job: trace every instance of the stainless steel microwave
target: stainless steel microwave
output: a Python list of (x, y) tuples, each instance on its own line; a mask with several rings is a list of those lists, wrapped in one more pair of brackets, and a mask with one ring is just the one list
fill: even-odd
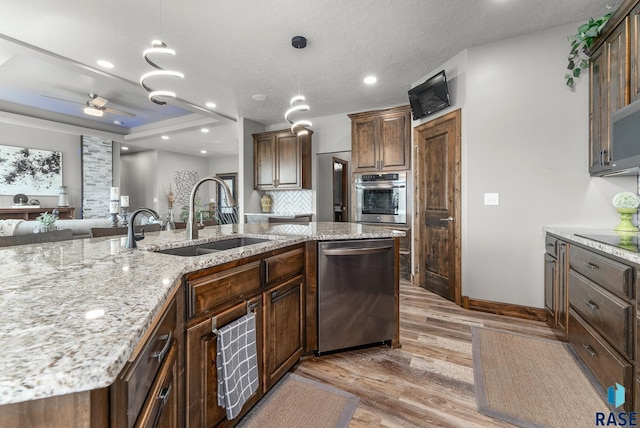
[(611, 116), (612, 121), (611, 130), (611, 159), (610, 163), (611, 169), (604, 174), (607, 175), (638, 175), (640, 172), (640, 100), (626, 106), (615, 112)]
[(406, 172), (399, 172), (397, 173), (379, 173), (357, 174), (355, 179), (356, 199), (356, 222), (369, 223), (407, 224), (407, 179)]

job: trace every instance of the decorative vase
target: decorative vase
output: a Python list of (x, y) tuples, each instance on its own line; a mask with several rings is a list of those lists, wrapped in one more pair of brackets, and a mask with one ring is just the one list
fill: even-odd
[(639, 230), (631, 221), (633, 214), (637, 213), (637, 208), (615, 208), (620, 214), (621, 220), (619, 224), (615, 228), (614, 226), (614, 231), (625, 232), (638, 232)]
[(267, 213), (271, 213), (272, 199), (270, 195), (265, 193), (262, 197), (260, 203), (261, 201), (262, 212)]
[(60, 186), (60, 192), (58, 196), (58, 207), (67, 207), (69, 206), (69, 202), (68, 197), (66, 190), (67, 186)]

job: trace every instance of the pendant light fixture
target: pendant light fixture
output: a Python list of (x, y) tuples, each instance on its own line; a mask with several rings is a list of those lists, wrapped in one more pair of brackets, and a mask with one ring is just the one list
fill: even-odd
[[(299, 82), (298, 95), (294, 96), (290, 101), (290, 108), (284, 113), (285, 120), (291, 124), (291, 132), (299, 136), (308, 134), (308, 130), (304, 127), (311, 127), (312, 123), (308, 120), (302, 119), (294, 120), (290, 117), (301, 112), (308, 112), (310, 108), (308, 104), (305, 103), (306, 99), (304, 95), (300, 94), (300, 77)], [(292, 38), (291, 44), (295, 49), (305, 49), (308, 40), (302, 36), (296, 36)]]
[(146, 73), (141, 76), (140, 81), (141, 86), (149, 93), (148, 97), (153, 102), (160, 105), (165, 105), (166, 101), (160, 101), (157, 97), (168, 97), (175, 98), (177, 93), (169, 90), (157, 89), (152, 89), (146, 82), (146, 80), (153, 77), (162, 76), (169, 77), (184, 78), (184, 74), (178, 71), (166, 70), (158, 65), (148, 57), (151, 55), (161, 54), (175, 56), (176, 52), (172, 49), (169, 49), (165, 43), (159, 40), (152, 40), (152, 47), (143, 51), (143, 56), (146, 62), (156, 69)]

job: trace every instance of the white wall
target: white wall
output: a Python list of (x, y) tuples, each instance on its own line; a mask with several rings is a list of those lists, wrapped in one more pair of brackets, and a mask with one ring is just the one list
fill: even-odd
[(244, 222), (244, 213), (247, 212), (257, 213), (261, 212), (260, 199), (262, 195), (258, 191), (254, 190), (253, 176), (254, 172), (253, 159), (253, 138), (252, 134), (265, 131), (265, 126), (261, 124), (245, 118), (239, 118), (238, 121), (240, 141), (241, 143), (239, 165), (238, 199), (240, 201), (239, 213), (241, 222)]
[[(15, 125), (0, 123), (0, 145), (23, 147), (46, 150), (58, 151), (62, 152), (62, 163), (63, 185), (67, 185), (70, 206), (76, 207), (76, 214), (79, 214), (81, 203), (81, 181), (80, 158), (81, 141), (80, 136), (61, 133), (54, 133), (38, 129), (33, 129)], [(56, 207), (58, 200), (57, 194), (59, 189), (54, 189), (54, 194), (50, 196), (42, 196), (26, 195), (31, 199), (39, 199), (41, 207)], [(9, 207), (13, 205), (13, 195), (0, 195), (0, 207)]]
[(223, 157), (214, 157), (209, 159), (209, 175), (223, 174), (234, 173), (238, 173), (239, 167), (239, 156), (227, 156)]
[[(613, 195), (620, 191), (637, 191), (636, 177), (591, 178), (588, 173), (588, 79), (583, 78), (573, 93), (564, 84), (566, 57), (569, 47), (566, 36), (575, 32), (576, 24), (566, 26), (468, 49), (466, 55), (466, 69), (456, 74), (464, 77), (464, 94), (458, 93), (462, 115), (462, 168), (463, 196), (462, 257), (462, 294), (473, 298), (538, 307), (543, 307), (543, 281), (544, 225), (554, 225), (613, 228), (619, 220), (610, 202)], [(500, 206), (483, 206), (483, 195), (486, 191), (500, 193)]]
[(154, 150), (148, 151), (126, 154), (120, 156), (120, 191), (121, 195), (128, 195), (130, 200), (129, 212), (132, 212), (139, 208), (144, 207), (154, 209), (162, 216), (164, 214), (158, 211), (158, 204), (154, 203), (153, 199), (157, 193), (158, 189), (158, 184), (156, 179), (158, 168), (158, 152)]

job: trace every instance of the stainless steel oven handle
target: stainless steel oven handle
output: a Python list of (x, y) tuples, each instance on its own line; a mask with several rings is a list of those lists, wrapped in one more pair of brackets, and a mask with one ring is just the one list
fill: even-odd
[(391, 189), (389, 188), (394, 189), (398, 188), (401, 189), (406, 188), (406, 184), (394, 185), (390, 185), (370, 184), (356, 184), (356, 189), (372, 188)]
[(382, 246), (384, 247), (366, 248), (351, 248), (329, 249), (323, 249), (322, 253), (327, 256), (357, 255), (361, 255), (382, 253), (387, 251), (393, 248), (393, 246)]

